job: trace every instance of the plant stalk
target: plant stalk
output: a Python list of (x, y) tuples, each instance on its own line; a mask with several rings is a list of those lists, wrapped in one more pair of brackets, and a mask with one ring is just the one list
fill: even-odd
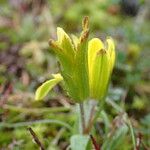
[(84, 111), (84, 107), (83, 103), (81, 103), (79, 104), (80, 108), (81, 120), (82, 129), (82, 133), (85, 134), (86, 127), (85, 122), (85, 116)]
[[(98, 109), (96, 113), (91, 115), (92, 115), (88, 123), (88, 125), (86, 129), (86, 133), (89, 133), (91, 130), (93, 126), (93, 125), (96, 122), (97, 118), (98, 118), (101, 111), (103, 110), (104, 102), (106, 101), (103, 99), (102, 102), (98, 104), (97, 108), (98, 107)], [(91, 112), (91, 113), (93, 113)], [(95, 106), (96, 107), (96, 106)], [(95, 116), (94, 116), (95, 115)]]

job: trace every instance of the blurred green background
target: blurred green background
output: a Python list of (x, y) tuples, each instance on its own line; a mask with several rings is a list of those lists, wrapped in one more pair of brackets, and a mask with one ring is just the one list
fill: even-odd
[[(45, 100), (40, 102), (34, 101), (34, 93), (37, 87), (47, 79), (49, 79), (51, 74), (58, 72), (59, 68), (56, 57), (52, 52), (48, 45), (49, 38), (56, 38), (56, 26), (64, 28), (67, 33), (79, 35), (81, 28), (81, 22), (84, 16), (89, 16), (90, 20), (90, 38), (97, 37), (103, 40), (108, 36), (112, 36), (116, 44), (117, 59), (115, 68), (113, 74), (108, 96), (111, 99), (128, 113), (135, 131), (135, 135), (142, 134), (141, 143), (141, 150), (150, 147), (150, 79), (150, 18), (150, 0), (0, 0), (0, 150), (31, 150), (38, 149), (37, 145), (33, 143), (32, 138), (27, 129), (27, 127), (31, 125), (33, 129), (48, 150), (64, 150), (69, 144), (69, 139), (72, 134), (63, 123), (66, 122), (72, 126), (76, 119), (73, 108), (74, 104), (70, 100), (65, 91), (62, 84), (58, 85), (49, 95)], [(104, 137), (110, 132), (116, 122), (116, 116), (122, 116), (115, 109), (106, 104), (105, 115), (105, 120), (107, 118), (107, 123), (100, 117), (98, 125), (102, 133), (96, 135), (101, 145), (105, 142)], [(114, 150), (128, 150), (132, 149), (132, 143), (129, 139), (129, 134), (126, 134), (123, 140), (119, 143), (121, 147), (117, 146)], [(107, 134), (104, 131), (104, 127), (108, 125), (109, 130)], [(34, 121), (39, 119), (39, 123)]]

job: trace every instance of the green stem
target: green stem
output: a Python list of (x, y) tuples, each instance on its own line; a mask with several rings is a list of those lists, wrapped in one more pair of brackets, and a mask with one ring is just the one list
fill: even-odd
[(81, 120), (82, 129), (82, 133), (85, 134), (86, 125), (85, 124), (85, 120), (84, 107), (83, 103), (80, 103), (79, 106), (80, 106), (80, 110)]
[(135, 150), (136, 150), (136, 141), (133, 128), (130, 120), (128, 118), (127, 124), (128, 122), (130, 133), (131, 131), (131, 136), (134, 149)]
[(24, 122), (10, 123), (6, 123), (4, 122), (0, 123), (0, 128), (6, 128), (4, 127), (11, 128), (15, 128), (28, 126), (32, 125), (41, 124), (57, 124), (65, 127), (70, 130), (72, 130), (72, 127), (68, 124), (64, 122), (59, 120), (49, 119), (45, 119), (43, 120), (39, 120)]
[(47, 108), (49, 107), (45, 108), (27, 108), (21, 107), (10, 105), (5, 104), (3, 107), (5, 109), (17, 112), (27, 113), (31, 113), (29, 114), (33, 113), (37, 114), (42, 113), (50, 113), (61, 112), (65, 112), (70, 110), (70, 108), (66, 107), (51, 107)]
[(117, 112), (122, 113), (124, 112), (123, 108), (122, 108), (116, 104), (113, 100), (107, 99), (106, 102), (114, 108)]
[(97, 107), (98, 107), (98, 110), (95, 115), (93, 119), (89, 119), (92, 120), (88, 123), (88, 127), (86, 129), (86, 133), (89, 133), (91, 130), (93, 126), (93, 125), (96, 121), (99, 116), (100, 113), (103, 109), (103, 105), (104, 107), (105, 100), (103, 99), (100, 104), (100, 101)]

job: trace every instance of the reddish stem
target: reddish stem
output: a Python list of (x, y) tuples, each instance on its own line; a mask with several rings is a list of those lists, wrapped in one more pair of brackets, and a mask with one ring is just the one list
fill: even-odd
[(100, 147), (93, 136), (91, 134), (90, 137), (92, 141), (93, 147), (94, 145), (95, 150), (100, 150)]

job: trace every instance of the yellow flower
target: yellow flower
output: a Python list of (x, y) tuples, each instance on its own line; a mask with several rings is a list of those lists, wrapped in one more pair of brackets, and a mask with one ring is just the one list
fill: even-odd
[(83, 32), (82, 32), (80, 37), (78, 39), (75, 35), (72, 40), (65, 32), (62, 28), (57, 28), (57, 35), (58, 39), (57, 41), (51, 40), (50, 39), (49, 44), (57, 56), (61, 65), (61, 73), (63, 77), (66, 88), (68, 93), (76, 102), (80, 102), (86, 99), (89, 95), (88, 73), (87, 55), (88, 35), (88, 31), (89, 33), (87, 18), (85, 18), (84, 21), (83, 28)]
[[(81, 102), (89, 98), (96, 99), (94, 100), (99, 100), (103, 98), (105, 96), (107, 89), (112, 70), (114, 66), (115, 58), (115, 48), (113, 40), (109, 37), (106, 41), (107, 43), (107, 47), (105, 47), (103, 43), (100, 39), (96, 38), (92, 39), (93, 40), (88, 41), (88, 35), (89, 31), (88, 26), (88, 18), (86, 17), (83, 21), (83, 30), (80, 37), (72, 36), (72, 38), (69, 37), (62, 28), (57, 28), (57, 35), (58, 39), (57, 41), (51, 40), (50, 39), (49, 44), (55, 53), (58, 58), (61, 65), (61, 73), (62, 77), (61, 80), (55, 79), (57, 81), (56, 83), (60, 82), (63, 78), (67, 91), (71, 98), (77, 102)], [(38, 91), (37, 95), (41, 95), (40, 93), (44, 87), (42, 86)], [(53, 87), (51, 86), (50, 90)]]
[(102, 99), (105, 96), (109, 81), (112, 70), (114, 66), (115, 58), (115, 49), (113, 40), (110, 38), (106, 39), (107, 43), (108, 46), (106, 48), (101, 40), (97, 38), (93, 38), (95, 39), (90, 40), (88, 44), (88, 60), (89, 78), (90, 97), (91, 98), (98, 100)]

